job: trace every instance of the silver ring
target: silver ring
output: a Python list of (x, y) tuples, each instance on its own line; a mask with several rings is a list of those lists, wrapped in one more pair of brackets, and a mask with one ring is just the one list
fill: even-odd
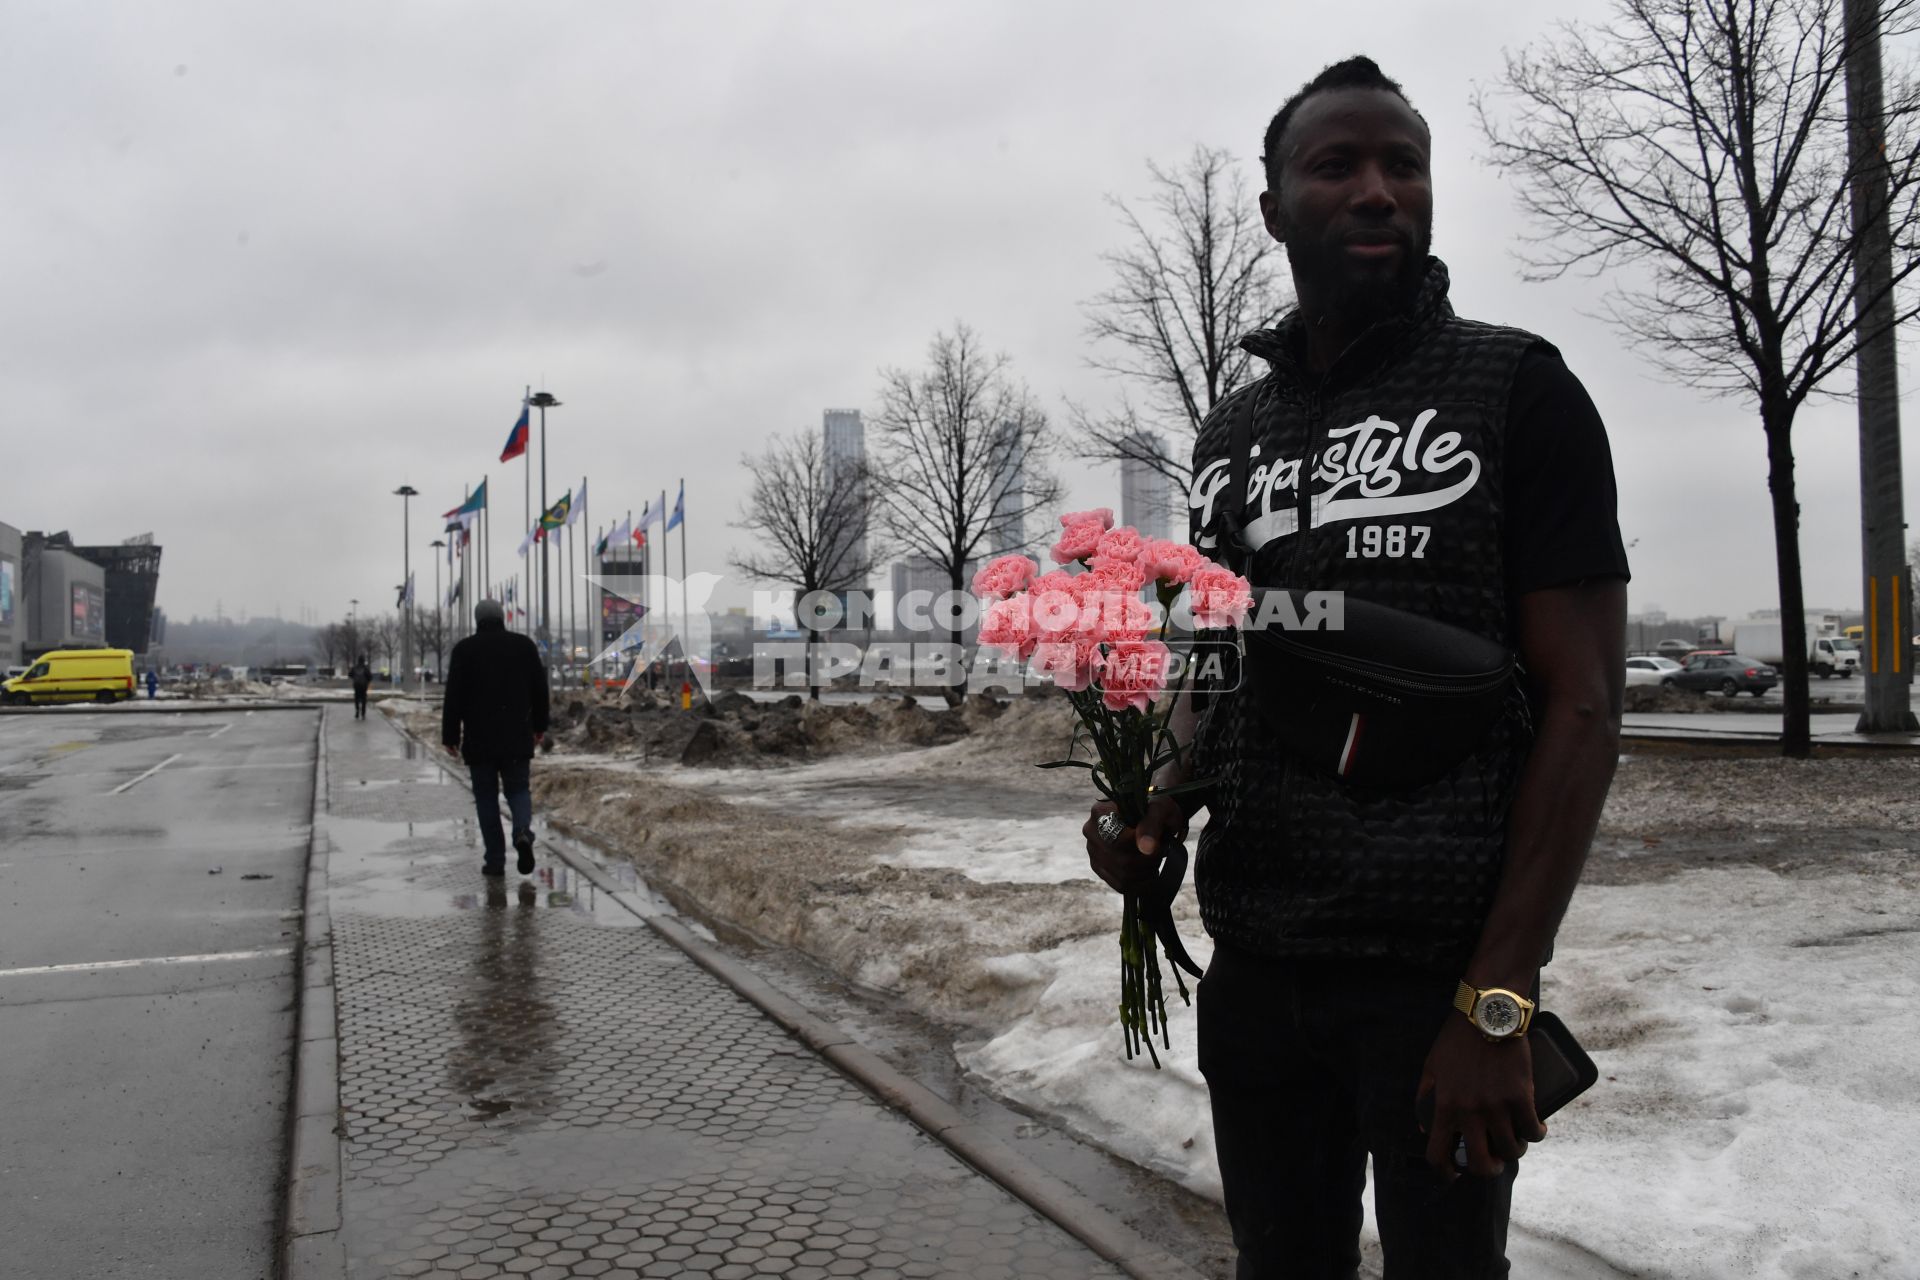
[(1109, 843), (1117, 843), (1125, 833), (1127, 829), (1126, 824), (1113, 812), (1108, 812), (1101, 817), (1098, 824), (1098, 830), (1101, 836)]

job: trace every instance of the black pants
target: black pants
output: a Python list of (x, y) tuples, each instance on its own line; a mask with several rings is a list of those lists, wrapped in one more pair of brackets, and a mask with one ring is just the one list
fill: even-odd
[(368, 700), (368, 689), (356, 687), (354, 693), (355, 719), (365, 719)]
[(506, 842), (499, 816), (500, 797), (505, 794), (515, 833), (531, 829), (530, 760), (496, 762), (469, 760), (468, 766), (483, 845), (483, 862), (488, 869), (501, 869), (504, 865)]
[(1376, 1221), (1383, 1248), (1385, 1280), (1481, 1280), (1509, 1275), (1505, 1245), (1515, 1161), (1493, 1180), (1464, 1176), (1450, 1183), (1423, 1161), (1425, 1140), (1415, 1117), (1416, 1092), (1425, 1059), (1451, 1007), (1457, 976), (1377, 961), (1276, 960), (1219, 947), (1197, 992), (1200, 1066), (1209, 1086), (1226, 1206), (1239, 1256), (1239, 1279), (1350, 1280), (1357, 1274), (1366, 1162), (1373, 1158)]

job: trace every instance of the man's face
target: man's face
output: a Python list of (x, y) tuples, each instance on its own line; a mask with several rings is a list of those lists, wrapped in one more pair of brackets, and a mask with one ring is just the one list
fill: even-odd
[(1303, 102), (1290, 122), (1270, 171), (1278, 189), (1261, 193), (1260, 204), (1269, 233), (1286, 247), (1300, 291), (1318, 307), (1360, 317), (1375, 317), (1407, 304), (1419, 286), (1431, 241), (1430, 139), (1425, 125), (1399, 95), (1377, 89), (1344, 89), (1319, 92)]

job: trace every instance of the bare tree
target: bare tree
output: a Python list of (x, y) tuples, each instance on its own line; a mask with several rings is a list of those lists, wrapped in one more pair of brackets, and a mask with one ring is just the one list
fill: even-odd
[(1111, 287), (1082, 304), (1096, 352), (1087, 362), (1141, 393), (1138, 405), (1123, 393), (1119, 408), (1102, 414), (1069, 403), (1070, 421), (1094, 457), (1146, 465), (1184, 492), (1191, 486), (1191, 446), (1196, 431), (1213, 406), (1253, 376), (1252, 356), (1237, 345), (1246, 333), (1273, 325), (1292, 300), (1278, 244), (1268, 235), (1248, 186), (1225, 150), (1198, 145), (1184, 161), (1171, 168), (1148, 162), (1149, 192), (1139, 209), (1114, 196), (1106, 198), (1127, 234), (1126, 246), (1101, 256), (1115, 276)]
[(372, 620), (362, 623), (362, 639), (385, 663), (391, 679), (397, 686), (404, 680), (404, 674), (397, 671), (394, 660), (400, 649), (401, 628), (398, 613), (376, 615)]
[[(1564, 28), (1559, 39), (1508, 57), (1499, 97), (1516, 109), (1499, 119), (1484, 94), (1475, 101), (1494, 164), (1516, 179), (1520, 202), (1542, 230), (1523, 252), (1526, 278), (1552, 281), (1573, 273), (1606, 274), (1613, 287), (1607, 314), (1664, 374), (1715, 394), (1748, 396), (1757, 406), (1768, 453), (1784, 647), (1785, 755), (1810, 752), (1807, 652), (1791, 433), (1797, 410), (1884, 328), (1863, 331), (1856, 309), (1853, 264), (1858, 241), (1848, 202), (1856, 165), (1886, 165), (1894, 254), (1891, 286), (1864, 302), (1878, 302), (1920, 266), (1920, 98), (1906, 80), (1885, 104), (1885, 157), (1858, 158), (1849, 143), (1844, 97), (1848, 32), (1839, 0), (1616, 0), (1616, 21), (1602, 28)], [(1881, 7), (1884, 22), (1909, 24), (1915, 0), (1893, 0)], [(1902, 293), (1892, 309), (1896, 326), (1915, 317), (1920, 298)]]
[[(883, 370), (874, 467), (869, 472), (875, 512), (892, 545), (939, 568), (954, 591), (965, 587), (969, 565), (988, 555), (1029, 549), (1047, 533), (1062, 488), (1045, 463), (1053, 444), (1047, 418), (1025, 386), (1014, 379), (1007, 356), (987, 354), (973, 330), (959, 322), (951, 333), (937, 333), (930, 344), (924, 368)], [(960, 644), (960, 627), (948, 629), (953, 644)]]
[(448, 647), (449, 620), (443, 610), (415, 605), (413, 609), (413, 633), (416, 652), (422, 662), (429, 654), (434, 658), (433, 667), (436, 681), (443, 677), (445, 653)]
[(369, 641), (365, 628), (357, 618), (351, 618), (338, 624), (341, 640), (341, 656), (344, 663), (349, 667), (366, 652)]
[[(733, 567), (747, 576), (792, 587), (801, 599), (814, 592), (840, 593), (866, 584), (872, 569), (872, 549), (869, 542), (870, 487), (862, 464), (829, 456), (819, 432), (802, 430), (785, 439), (775, 439), (759, 456), (742, 459), (753, 478), (753, 488), (734, 525), (757, 536), (754, 551), (729, 558)], [(814, 644), (820, 631), (813, 616), (803, 611), (800, 620), (807, 633), (807, 662), (810, 696), (817, 700), (820, 688), (812, 682)]]
[(333, 623), (318, 628), (313, 634), (313, 646), (315, 654), (328, 669), (337, 668), (337, 659), (342, 650), (343, 637), (341, 624)]

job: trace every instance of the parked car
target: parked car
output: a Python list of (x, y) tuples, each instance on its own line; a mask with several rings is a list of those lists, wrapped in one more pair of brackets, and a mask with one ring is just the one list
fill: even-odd
[(1677, 661), (1682, 659), (1697, 647), (1694, 643), (1673, 637), (1659, 642), (1655, 649), (1659, 656)]
[(1663, 676), (1660, 683), (1664, 687), (1685, 688), (1703, 692), (1714, 691), (1731, 697), (1745, 691), (1759, 698), (1778, 682), (1778, 673), (1772, 666), (1738, 654), (1695, 655), (1681, 670)]
[(22, 704), (92, 700), (111, 702), (130, 699), (135, 695), (131, 650), (102, 648), (98, 649), (56, 650), (45, 653), (25, 674), (0, 684), (0, 701)]
[(1631, 686), (1661, 684), (1666, 676), (1683, 669), (1681, 663), (1666, 657), (1644, 655), (1627, 658), (1626, 663), (1626, 685)]

